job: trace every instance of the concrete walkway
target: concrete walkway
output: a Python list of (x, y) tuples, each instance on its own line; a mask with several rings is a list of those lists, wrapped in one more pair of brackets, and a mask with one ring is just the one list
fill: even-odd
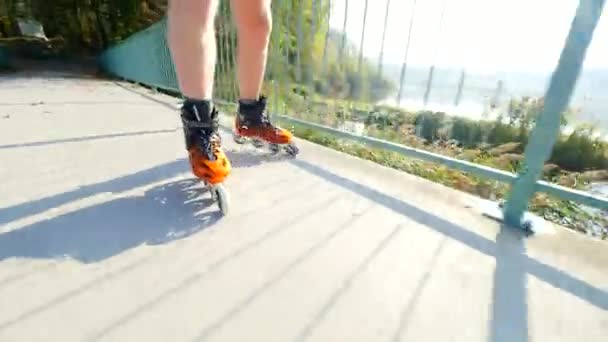
[(224, 142), (235, 168), (226, 185), (231, 195), (231, 214), (221, 219), (216, 206), (189, 173), (175, 99), (127, 84), (49, 75), (0, 79), (0, 342), (27, 341), (323, 341), (494, 341), (602, 341), (608, 336), (608, 245), (558, 227), (554, 234), (526, 238), (482, 216), (475, 208), (476, 198), (429, 182), (299, 140), (302, 151), (297, 160), (272, 157), (249, 146), (235, 146), (227, 134)]

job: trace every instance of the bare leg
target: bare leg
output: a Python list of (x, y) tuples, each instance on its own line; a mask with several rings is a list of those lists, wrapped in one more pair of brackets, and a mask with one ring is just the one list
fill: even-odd
[(214, 20), (217, 9), (218, 0), (170, 0), (168, 15), (168, 40), (178, 79), (180, 90), (186, 98), (181, 109), (181, 117), (183, 124), (186, 148), (189, 154), (189, 159), (193, 173), (210, 184), (219, 184), (227, 177), (231, 170), (231, 165), (221, 147), (221, 139), (218, 131), (219, 125), (218, 113), (212, 104), (213, 86), (216, 57), (216, 42), (214, 28)]
[(237, 28), (238, 38), (237, 58), (240, 99), (247, 100), (257, 100), (260, 95), (266, 64), (269, 41), (272, 25), (271, 4), (271, 0), (231, 0), (232, 8)]
[(280, 149), (279, 145), (287, 145), (285, 149), (289, 154), (294, 155), (298, 153), (298, 149), (292, 142), (293, 136), (291, 132), (271, 124), (266, 112), (266, 98), (260, 94), (265, 72), (272, 24), (271, 0), (230, 0), (236, 23), (238, 38), (238, 48), (237, 55), (239, 90), (240, 94), (238, 111), (235, 122), (235, 132), (237, 137), (252, 137), (256, 141), (260, 140), (270, 143), (272, 152), (278, 152)]
[(218, 0), (170, 0), (168, 12), (168, 35), (169, 45), (175, 66), (180, 89), (183, 95), (187, 98), (202, 100), (211, 100), (213, 92), (213, 85), (216, 55), (216, 42), (214, 28), (214, 19), (217, 9)]

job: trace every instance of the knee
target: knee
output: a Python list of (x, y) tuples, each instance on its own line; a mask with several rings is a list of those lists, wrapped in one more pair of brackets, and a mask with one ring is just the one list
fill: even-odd
[(189, 24), (200, 29), (202, 34), (209, 34), (214, 32), (214, 20), (215, 14), (214, 1), (210, 0), (205, 1), (197, 0), (184, 0), (180, 1), (176, 0), (169, 1), (169, 16), (173, 18), (174, 21), (178, 21)]
[(245, 37), (246, 41), (251, 44), (267, 45), (272, 29), (272, 16), (269, 9), (263, 9), (258, 12), (242, 16), (244, 17), (240, 21), (239, 30), (239, 34)]

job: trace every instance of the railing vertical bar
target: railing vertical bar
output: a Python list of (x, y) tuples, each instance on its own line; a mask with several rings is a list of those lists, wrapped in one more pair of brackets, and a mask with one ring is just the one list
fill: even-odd
[(282, 22), (280, 12), (282, 0), (279, 0), (272, 3), (273, 20), (279, 25), (274, 24), (271, 34), (272, 35), (272, 39), (270, 47), (270, 55), (272, 56), (271, 69), (272, 74), (273, 100), (274, 110), (270, 111), (271, 118), (276, 113), (280, 113), (279, 102), (279, 80), (280, 80), (279, 76), (281, 71), (280, 65), (281, 61), (280, 54), (280, 30), (277, 30), (276, 27), (282, 27)]
[(383, 70), (383, 65), (384, 51), (386, 36), (389, 13), (391, 0), (386, 0), (386, 7), (384, 21), (382, 37), (380, 51), (378, 61), (378, 72), (380, 76), (382, 76)]
[(431, 92), (434, 76), (436, 65), (436, 60), (439, 52), (439, 48), (441, 44), (441, 38), (443, 31), (444, 18), (447, 5), (447, 0), (442, 0), (442, 7), (440, 17), (438, 33), (438, 41), (435, 47), (435, 50), (433, 55), (432, 64), (430, 68), (426, 87), (423, 100), (423, 104), (426, 109)]
[(302, 58), (301, 53), (302, 55), (303, 39), (304, 39), (303, 34), (303, 8), (304, 10), (303, 0), (298, 1), (298, 7), (297, 14), (298, 12), (297, 23), (296, 48), (296, 82), (299, 84), (302, 80)]
[(461, 71), (461, 73), (459, 81), (456, 95), (454, 101), (454, 106), (458, 107), (460, 103), (462, 98), (463, 90), (464, 85), (466, 76), (466, 71), (464, 67)]
[(368, 8), (368, 4), (369, 0), (365, 0), (364, 10), (363, 17), (363, 23), (361, 33), (361, 37), (359, 47), (358, 65), (357, 67), (360, 83), (361, 88), (359, 99), (360, 101), (364, 101), (368, 98), (367, 94), (369, 90), (368, 87), (367, 82), (365, 82), (367, 76), (367, 70), (362, 70), (363, 55), (365, 40), (365, 35), (367, 20)]
[(215, 77), (217, 85), (215, 88), (217, 89), (217, 97), (223, 101), (227, 101), (228, 97), (225, 93), (227, 85), (226, 82), (227, 77), (226, 68), (226, 59), (225, 57), (227, 45), (225, 36), (226, 37), (223, 13), (220, 12), (220, 16), (215, 19), (218, 24), (216, 30), (216, 36), (218, 48), (216, 57), (218, 61), (217, 68), (215, 72), (216, 76)]
[(225, 5), (220, 4), (219, 12), (219, 17), (217, 20), (222, 24), (218, 28), (218, 32), (221, 32), (220, 37), (220, 41), (218, 41), (218, 45), (224, 46), (218, 50), (222, 51), (218, 56), (220, 68), (218, 68), (221, 76), (217, 79), (223, 79), (221, 83), (222, 89), (221, 99), (224, 101), (229, 101), (230, 98), (231, 76), (228, 71), (228, 57), (230, 53), (229, 46), (227, 38), (228, 32), (227, 33), (228, 27), (226, 27), (226, 10)]
[(309, 91), (314, 93), (314, 72), (313, 68), (314, 62), (314, 53), (313, 49), (315, 45), (316, 34), (317, 26), (317, 18), (318, 4), (320, 0), (312, 0), (312, 17), (309, 32), (308, 64), (307, 71), (307, 78), (309, 86)]
[[(238, 46), (236, 41), (238, 32), (236, 27), (232, 20), (227, 20), (228, 24), (230, 28), (228, 38), (228, 40), (231, 45), (231, 49), (232, 53), (231, 56), (232, 66), (230, 70), (232, 74), (230, 78), (233, 82), (232, 83), (232, 87), (233, 91), (232, 96), (232, 101), (238, 100), (240, 93), (238, 82), (238, 64), (237, 62)], [(227, 17), (232, 18), (230, 11)]]
[(327, 25), (327, 31), (324, 38), (323, 59), (323, 70), (322, 74), (325, 76), (327, 72), (327, 60), (328, 56), (327, 55), (328, 45), (330, 30), (330, 24), (333, 10), (332, 0), (327, 0), (327, 7), (328, 5), (327, 14), (327, 19), (326, 17)]
[(344, 51), (346, 44), (346, 31), (348, 14), (349, 0), (345, 0), (344, 13), (344, 17), (342, 31), (342, 39), (340, 48), (339, 53), (338, 60), (341, 60), (343, 56)]
[(412, 36), (415, 14), (416, 10), (417, 0), (413, 0), (412, 9), (410, 17), (408, 32), (403, 62), (401, 71), (399, 87), (397, 98), (397, 105), (400, 105), (403, 93), (403, 89), (406, 73), (407, 64), (409, 57), (410, 45)]
[[(342, 38), (339, 61), (341, 61), (345, 53), (350, 53), (345, 51), (346, 50), (348, 41), (347, 36), (347, 26), (348, 20), (349, 4), (349, 0), (345, 0), (344, 17), (342, 32)], [(353, 99), (352, 92), (349, 99), (345, 103), (347, 108), (344, 112), (342, 123), (343, 123), (351, 119), (350, 115), (352, 111), (353, 105), (352, 97)]]
[(362, 26), (360, 43), (359, 47), (358, 66), (358, 72), (361, 73), (361, 67), (363, 58), (363, 54), (365, 39), (365, 34), (367, 21), (368, 3), (369, 0), (365, 0), (364, 10), (363, 17), (363, 22)]
[[(276, 62), (279, 72), (276, 76), (277, 82), (276, 93), (277, 91), (276, 97), (278, 102), (277, 109), (277, 113), (287, 114), (287, 108), (282, 108), (281, 104), (285, 102), (283, 91), (283, 86), (287, 75), (287, 71), (283, 57), (283, 48), (287, 45), (286, 35), (284, 36), (284, 32), (279, 30), (276, 33), (278, 40), (278, 44), (274, 48), (276, 55)], [(284, 22), (289, 22), (285, 18), (285, 0), (278, 0), (275, 18), (281, 23), (276, 27), (283, 27)]]
[[(290, 64), (290, 49), (292, 45), (291, 38), (291, 34), (286, 34), (286, 45), (283, 52), (284, 61), (285, 65), (284, 80), (284, 91), (285, 111), (289, 116), (288, 109), (289, 111), (288, 105), (291, 92), (291, 84), (292, 80), (289, 68)], [(284, 6), (285, 13), (284, 18), (287, 25), (291, 25), (293, 23), (291, 2)], [(286, 32), (291, 32), (291, 28), (286, 28)]]

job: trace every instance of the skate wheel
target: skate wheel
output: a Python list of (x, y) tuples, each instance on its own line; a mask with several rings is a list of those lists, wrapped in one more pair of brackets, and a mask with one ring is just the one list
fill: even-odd
[(257, 148), (262, 148), (265, 144), (266, 143), (262, 140), (258, 139), (252, 139), (252, 145)]
[(288, 154), (292, 156), (296, 156), (299, 152), (299, 148), (294, 144), (293, 143), (285, 146), (285, 150)]
[(245, 144), (247, 142), (247, 138), (240, 135), (236, 133), (233, 133), (233, 140), (238, 144)]
[(269, 148), (272, 154), (275, 154), (279, 152), (280, 150), (280, 146), (277, 144), (271, 144), (270, 143)]
[(228, 212), (228, 196), (227, 192), (224, 187), (220, 184), (213, 187), (211, 193), (212, 193), (212, 197), (217, 203), (221, 213), (225, 216)]

